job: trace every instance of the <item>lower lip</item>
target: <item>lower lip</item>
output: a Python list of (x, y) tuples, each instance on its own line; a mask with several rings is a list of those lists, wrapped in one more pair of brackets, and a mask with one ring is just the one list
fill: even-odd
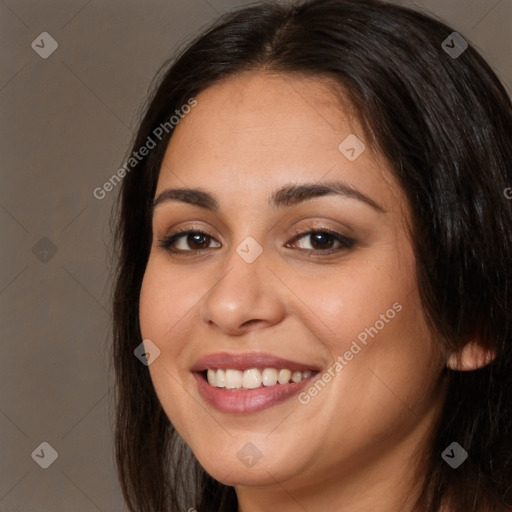
[(280, 403), (300, 392), (316, 374), (297, 383), (282, 384), (254, 389), (242, 389), (235, 391), (225, 389), (212, 386), (207, 383), (202, 373), (193, 372), (193, 374), (198, 384), (198, 388), (201, 395), (205, 400), (209, 404), (219, 411), (229, 413), (252, 413), (264, 410)]

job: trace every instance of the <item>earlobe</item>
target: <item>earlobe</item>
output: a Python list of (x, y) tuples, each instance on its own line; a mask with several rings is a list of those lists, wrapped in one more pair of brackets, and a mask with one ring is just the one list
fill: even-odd
[(459, 350), (449, 354), (446, 365), (449, 369), (457, 371), (470, 371), (478, 369), (488, 365), (495, 359), (496, 355), (495, 350), (482, 347), (480, 344), (475, 341), (470, 341)]

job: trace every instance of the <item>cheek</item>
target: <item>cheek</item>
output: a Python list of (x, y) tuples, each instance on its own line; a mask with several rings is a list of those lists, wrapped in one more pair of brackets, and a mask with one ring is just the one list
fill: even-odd
[[(426, 412), (439, 395), (438, 388), (442, 362), (441, 356), (426, 322), (418, 294), (404, 286), (394, 286), (390, 282), (386, 292), (358, 297), (365, 301), (362, 307), (345, 307), (345, 313), (340, 314), (335, 329), (337, 336), (329, 348), (334, 360), (340, 362), (339, 372), (333, 380), (332, 411), (333, 416), (353, 424), (355, 429), (364, 425), (368, 435), (377, 437), (391, 431), (403, 431)], [(342, 410), (335, 404), (344, 403)]]
[(190, 316), (191, 316), (201, 294), (194, 292), (195, 288), (191, 283), (170, 271), (163, 258), (155, 257), (150, 257), (142, 283), (139, 304), (139, 317), (142, 339), (149, 339), (156, 344), (160, 351), (158, 359), (148, 367), (157, 392), (160, 380), (167, 373), (167, 379), (171, 385), (174, 381), (171, 376), (177, 377), (182, 360), (180, 356), (186, 344), (187, 336), (183, 334)]
[(198, 301), (204, 291), (200, 288), (201, 284), (200, 280), (192, 275), (185, 279), (179, 272), (169, 270), (170, 266), (166, 264), (165, 257), (151, 255), (143, 279), (140, 296), (139, 309), (139, 315), (142, 337), (157, 340), (165, 343), (164, 350), (175, 348), (175, 343), (167, 343), (167, 340), (177, 340), (176, 332), (179, 328), (180, 321), (197, 306)]
[[(332, 416), (345, 416), (349, 410), (353, 409), (349, 416), (359, 420), (370, 417), (390, 421), (405, 407), (411, 408), (428, 406), (428, 401), (435, 397), (439, 374), (443, 363), (435, 341), (426, 322), (415, 279), (412, 252), (405, 247), (401, 252), (384, 247), (376, 259), (368, 259), (365, 264), (345, 270), (341, 268), (328, 279), (301, 280), (298, 276), (292, 286), (301, 287), (302, 296), (307, 298), (308, 307), (315, 313), (308, 327), (328, 350), (333, 360), (342, 364), (332, 371), (336, 375), (332, 380)], [(344, 403), (343, 412), (337, 408), (336, 403)]]
[(190, 420), (187, 420), (187, 411), (190, 399), (183, 391), (182, 379), (186, 372), (181, 369), (182, 361), (181, 355), (186, 345), (187, 336), (182, 335), (189, 315), (196, 304), (200, 294), (194, 293), (190, 283), (169, 270), (164, 259), (151, 255), (142, 282), (139, 305), (139, 317), (142, 339), (149, 339), (157, 345), (160, 350), (160, 355), (148, 368), (157, 397), (170, 420), (178, 431), (186, 433), (190, 426)]
[[(360, 254), (335, 268), (319, 271), (314, 275), (305, 275), (295, 271), (288, 272), (286, 279), (287, 286), (302, 300), (295, 302), (299, 308), (295, 312), (321, 343), (327, 346), (333, 356), (342, 354), (350, 348), (351, 343), (360, 333), (363, 339), (366, 331), (377, 323), (378, 334), (393, 330), (388, 326), (392, 325), (397, 340), (401, 339), (397, 333), (409, 323), (413, 324), (412, 329), (423, 329), (421, 307), (416, 301), (417, 291), (414, 271), (411, 261), (412, 255), (407, 251), (388, 246), (376, 251), (368, 251), (368, 255)], [(402, 309), (406, 305), (410, 305), (405, 313), (395, 309)]]

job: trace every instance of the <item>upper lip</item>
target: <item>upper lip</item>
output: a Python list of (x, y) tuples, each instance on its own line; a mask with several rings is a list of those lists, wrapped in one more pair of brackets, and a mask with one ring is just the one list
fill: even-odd
[(246, 353), (230, 353), (225, 352), (206, 355), (197, 360), (190, 371), (201, 372), (208, 369), (233, 369), (244, 370), (254, 368), (265, 368), (288, 369), (294, 371), (301, 371), (310, 370), (317, 371), (318, 369), (315, 365), (289, 360), (270, 354), (260, 352)]

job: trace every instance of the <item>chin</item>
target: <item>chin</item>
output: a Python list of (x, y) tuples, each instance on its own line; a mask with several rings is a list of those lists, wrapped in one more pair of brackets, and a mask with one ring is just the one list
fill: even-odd
[(276, 480), (281, 480), (276, 478), (271, 468), (267, 470), (263, 466), (258, 468), (259, 464), (251, 468), (241, 468), (239, 462), (231, 465), (213, 466), (210, 471), (204, 466), (205, 471), (218, 481), (225, 485), (232, 486), (245, 486), (249, 487), (256, 486), (267, 486), (276, 484)]
[(239, 443), (231, 443), (231, 448), (219, 449), (219, 447), (209, 446), (206, 451), (198, 452), (194, 450), (194, 454), (202, 467), (207, 473), (220, 482), (226, 485), (235, 486), (249, 486), (268, 485), (275, 484), (275, 476), (283, 471), (284, 468), (280, 468), (280, 463), (275, 460), (265, 460), (264, 456), (259, 457), (255, 451), (251, 454), (251, 448), (246, 448), (246, 451), (240, 450), (233, 450), (234, 445)]

